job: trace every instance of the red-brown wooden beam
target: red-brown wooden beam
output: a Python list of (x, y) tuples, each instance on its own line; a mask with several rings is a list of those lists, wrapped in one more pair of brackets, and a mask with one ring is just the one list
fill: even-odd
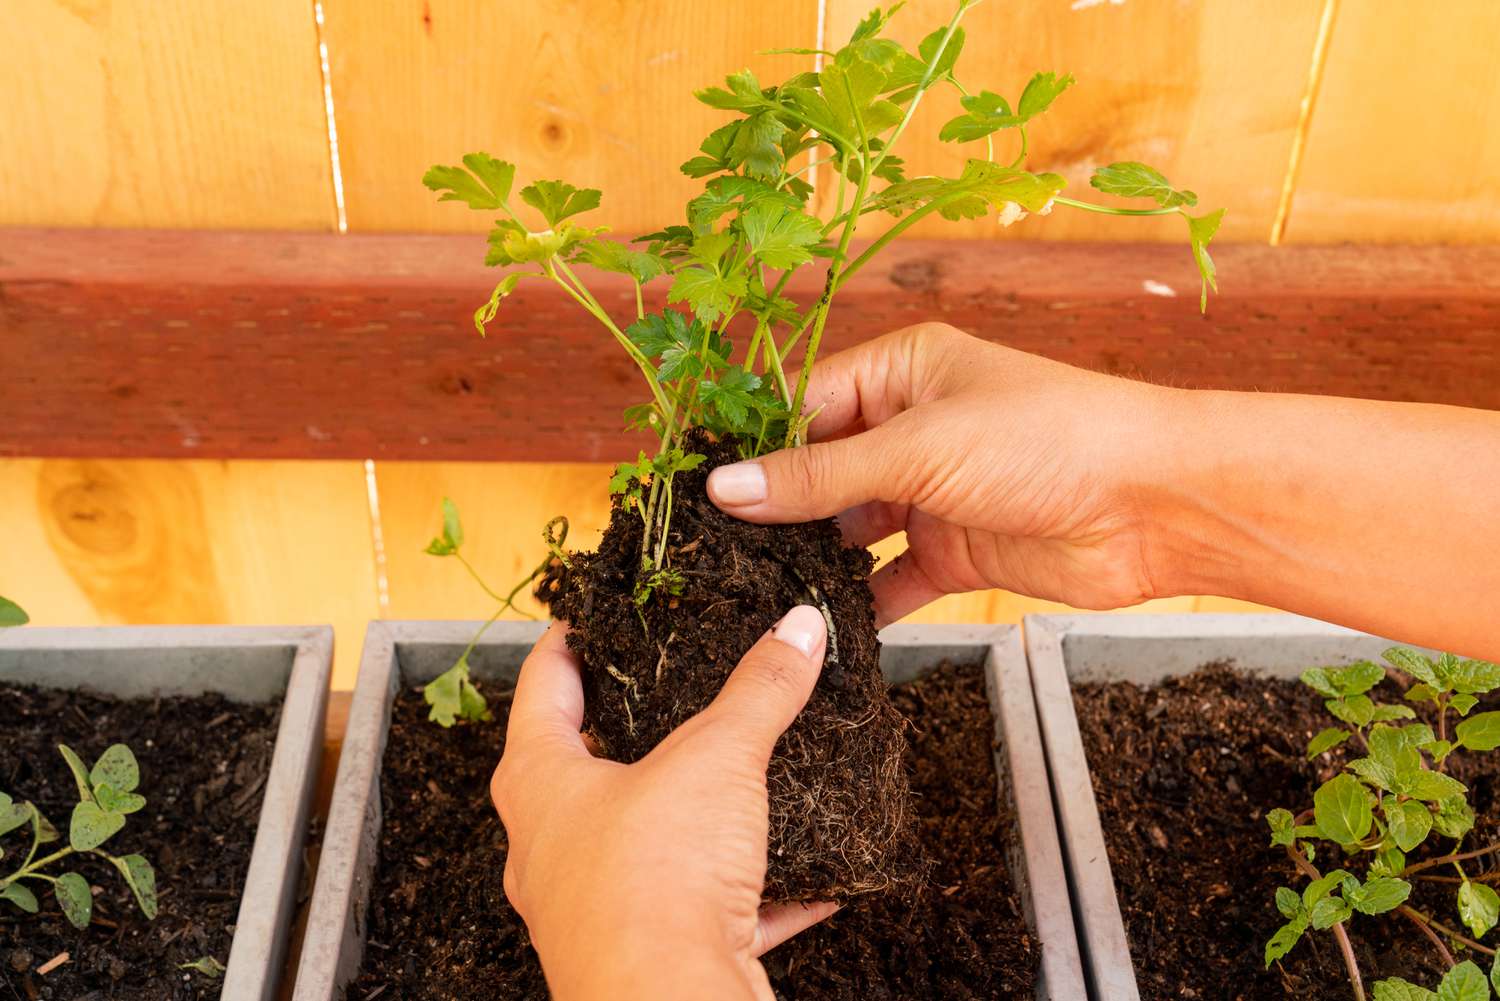
[[(572, 303), (541, 283), (523, 284), (485, 340), (476, 335), (469, 318), (497, 276), (481, 266), (481, 237), (442, 236), (0, 229), (0, 455), (65, 456), (592, 460), (626, 455), (638, 443), (619, 430), (621, 409), (645, 397), (638, 376), (612, 340)], [(1196, 275), (1183, 245), (915, 242), (895, 245), (841, 293), (826, 336), (830, 350), (921, 319), (945, 320), (978, 335), (1073, 363), (1185, 386), (1314, 392), (1399, 400), (1426, 400), (1500, 409), (1500, 247), (1224, 247), (1216, 250), (1223, 287), (1204, 318), (1198, 314)], [(634, 314), (628, 284), (603, 277), (593, 283), (602, 303), (623, 320)], [(789, 290), (803, 303), (817, 295), (821, 280), (810, 274)]]

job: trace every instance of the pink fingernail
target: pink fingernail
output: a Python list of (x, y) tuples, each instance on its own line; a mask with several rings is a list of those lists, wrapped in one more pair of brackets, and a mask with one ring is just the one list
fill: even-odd
[(822, 612), (813, 606), (801, 605), (793, 608), (779, 621), (772, 632), (775, 638), (797, 649), (810, 658), (820, 656), (826, 639), (827, 628)]
[(765, 471), (758, 462), (741, 462), (717, 468), (709, 474), (707, 488), (712, 501), (722, 506), (744, 506), (765, 501), (768, 492)]

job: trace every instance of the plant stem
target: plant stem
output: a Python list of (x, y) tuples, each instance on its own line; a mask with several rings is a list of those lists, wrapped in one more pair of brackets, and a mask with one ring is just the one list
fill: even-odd
[(1054, 199), (1055, 203), (1092, 212), (1103, 214), (1127, 216), (1151, 216), (1177, 214), (1181, 211), (1177, 207), (1146, 209), (1139, 209), (1119, 208), (1081, 201), (1057, 195)]
[[(1366, 997), (1358, 964), (1352, 946), (1342, 922), (1336, 922), (1330, 928), (1337, 940), (1356, 1001), (1365, 1001)], [(1321, 878), (1318, 870), (1291, 846), (1287, 845), (1284, 849), (1299, 871), (1309, 878), (1315, 880)]]
[(1468, 947), (1490, 956), (1497, 954), (1495, 949), (1483, 945), (1461, 934), (1433, 918), (1404, 904), (1398, 909), (1407, 916), (1432, 927), (1431, 928)]
[(1405, 905), (1401, 905), (1398, 911), (1416, 924), (1435, 946), (1446, 966), (1450, 968), (1456, 965), (1452, 954), (1426, 921), (1416, 911)]
[(497, 601), (509, 605), (508, 599), (503, 598), (491, 589), (483, 580), (472, 565), (465, 559), (456, 548), (453, 554), (478, 585), (488, 596)]
[[(650, 361), (640, 350), (618, 327), (562, 260), (554, 259), (547, 262), (548, 274), (562, 288), (606, 327), (634, 361), (645, 376), (659, 407), (665, 412), (669, 407)], [(561, 278), (553, 268), (554, 263), (572, 282), (577, 283), (577, 288)]]
[(29, 856), (27, 863), (0, 883), (0, 885), (8, 885), (25, 878), (48, 878), (37, 872), (52, 863), (75, 853), (74, 849), (70, 846), (32, 862)]
[(1399, 875), (1404, 878), (1428, 869), (1451, 863), (1459, 862), (1500, 851), (1500, 843), (1493, 843), (1482, 848), (1467, 852), (1447, 855), (1427, 860), (1407, 866)]

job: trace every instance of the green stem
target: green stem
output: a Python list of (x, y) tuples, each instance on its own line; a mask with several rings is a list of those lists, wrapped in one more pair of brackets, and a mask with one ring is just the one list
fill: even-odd
[(1081, 201), (1057, 195), (1054, 199), (1055, 203), (1095, 213), (1124, 216), (1153, 216), (1173, 214), (1178, 214), (1180, 210), (1176, 207), (1162, 207), (1151, 209), (1140, 209), (1120, 208)]
[[(865, 177), (878, 170), (912, 119), (924, 93), (935, 82), (934, 74), (943, 54), (967, 8), (968, 4), (960, 3), (947, 26), (935, 52), (925, 69), (916, 91), (907, 107), (905, 115), (889, 138), (872, 166), (867, 162), (863, 165), (869, 169), (864, 171)], [(860, 126), (863, 141), (863, 124), (857, 120), (856, 124)]]
[(488, 596), (497, 601), (505, 602), (508, 600), (501, 597), (486, 584), (474, 568), (462, 555), (456, 548), (453, 554), (478, 585)]
[[(572, 297), (607, 328), (641, 370), (647, 380), (657, 404), (665, 412), (668, 407), (668, 402), (656, 377), (655, 371), (649, 360), (640, 350), (615, 324), (565, 262), (555, 258), (547, 262), (546, 270), (549, 276)], [(557, 275), (554, 264), (573, 282), (577, 284), (577, 288)]]

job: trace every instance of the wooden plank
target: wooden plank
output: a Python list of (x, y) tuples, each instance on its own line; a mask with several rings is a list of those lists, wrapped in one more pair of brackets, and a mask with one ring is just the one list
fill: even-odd
[(266, 0), (244, 4), (204, 3), (197, 0), (34, 0), (6, 5), (4, 58), (0, 60), (0, 130), (7, 152), (0, 159), (0, 224), (289, 228), (330, 229), (335, 220), (325, 114), (312, 5), (305, 0)]
[(428, 165), (455, 162), (466, 152), (482, 149), (519, 164), (521, 178), (558, 177), (605, 192), (599, 220), (623, 231), (643, 232), (682, 219), (683, 205), (699, 186), (677, 170), (726, 115), (695, 102), (691, 93), (745, 67), (786, 66), (787, 58), (757, 55), (765, 48), (815, 43), (817, 0), (783, 2), (773, 10), (762, 5), (670, 0), (649, 4), (584, 2), (518, 5), (472, 0), (404, 0), (380, 4), (325, 0), (324, 6), (348, 217), (351, 230), (478, 230), (491, 224), (489, 217), (439, 204), (419, 182)]
[(0, 593), (21, 602), (39, 625), (194, 623), (261, 624), (333, 623), (338, 633), (334, 684), (352, 687), (364, 623), (377, 616), (375, 573), (363, 465), (355, 462), (306, 462), (0, 459)]
[[(627, 359), (587, 316), (542, 283), (523, 284), (488, 339), (476, 336), (469, 316), (496, 276), (478, 263), (478, 237), (11, 230), (0, 237), (0, 362), (7, 376), (0, 399), (0, 455), (603, 461), (634, 453), (640, 442), (619, 430), (619, 414), (643, 393)], [(1183, 385), (1313, 392), (1500, 408), (1500, 247), (1402, 248), (1226, 246), (1217, 252), (1224, 290), (1201, 318), (1190, 256), (1177, 246), (914, 241), (897, 244), (847, 285), (826, 335), (829, 351), (920, 320), (945, 320), (981, 336), (1077, 364)], [(602, 302), (622, 318), (634, 312), (629, 287), (606, 278), (593, 283)], [(808, 273), (789, 287), (802, 302), (816, 297), (822, 279)]]
[(1500, 236), (1500, 8), (1493, 0), (1448, 0), (1440, 4), (1343, 3), (1333, 29), (1321, 92), (1313, 115), (1286, 236), (1288, 241), (1319, 243), (1352, 240), (1389, 243), (1414, 241), (1496, 241)]
[[(1255, 3), (1154, 3), (1056, 0), (1047, 4), (981, 4), (965, 15), (967, 42), (959, 64), (959, 79), (972, 91), (991, 88), (1014, 102), (1034, 71), (1071, 72), (1078, 80), (1030, 130), (1030, 168), (1065, 175), (1072, 197), (1110, 202), (1087, 186), (1093, 168), (1119, 160), (1142, 160), (1159, 168), (1171, 179), (1198, 192), (1206, 208), (1228, 207), (1221, 234), (1226, 240), (1267, 240), (1281, 189), (1317, 27), (1319, 4), (1305, 0), (1267, 0)], [(1059, 208), (1046, 218), (1030, 218), (1003, 230), (993, 218), (965, 222), (925, 221), (912, 230), (922, 236), (972, 238), (1186, 240), (1181, 219), (1119, 219)], [(985, 156), (985, 145), (941, 143), (935, 138), (943, 122), (960, 112), (956, 93), (945, 87), (919, 110), (899, 149), (913, 172), (956, 176), (967, 156)], [(955, 5), (949, 0), (912, 0), (893, 18), (889, 34), (913, 48), (928, 31), (946, 24)], [(829, 47), (841, 45), (870, 6), (866, 0), (828, 0)], [(1018, 150), (1016, 132), (997, 137), (996, 156), (1008, 160)]]

